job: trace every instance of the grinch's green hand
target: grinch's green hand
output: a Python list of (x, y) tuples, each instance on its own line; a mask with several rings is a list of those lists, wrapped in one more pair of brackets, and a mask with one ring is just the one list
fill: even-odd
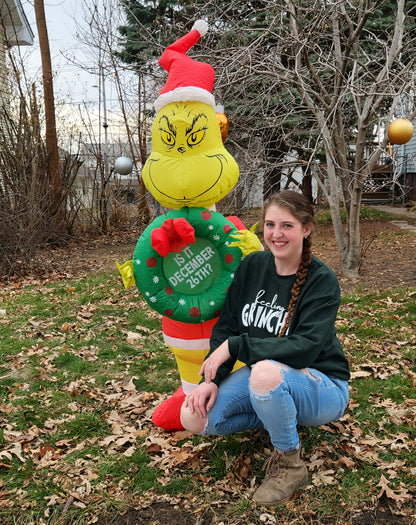
[(262, 250), (262, 246), (257, 236), (254, 232), (257, 226), (257, 222), (248, 230), (239, 230), (233, 235), (230, 236), (238, 240), (228, 245), (231, 247), (238, 247), (241, 251), (244, 257), (253, 252)]
[(116, 264), (119, 271), (122, 277), (123, 282), (124, 286), (126, 289), (134, 285), (135, 283), (134, 275), (133, 270), (133, 262), (134, 261), (131, 260), (127, 261), (121, 265), (116, 261)]

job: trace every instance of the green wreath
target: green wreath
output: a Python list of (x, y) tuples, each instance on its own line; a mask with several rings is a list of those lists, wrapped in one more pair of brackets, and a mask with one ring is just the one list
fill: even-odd
[[(202, 208), (185, 208), (173, 210), (155, 219), (146, 229), (138, 240), (133, 257), (133, 269), (136, 286), (150, 306), (159, 313), (172, 319), (188, 323), (199, 323), (218, 317), (224, 301), (227, 290), (233, 280), (234, 274), (242, 259), (242, 253), (239, 248), (229, 246), (233, 240), (230, 236), (237, 232), (237, 228), (219, 213)], [(156, 228), (160, 228), (167, 219), (177, 219), (184, 217), (195, 230), (195, 242), (187, 244), (181, 251), (171, 252), (163, 258), (151, 245), (151, 233)]]

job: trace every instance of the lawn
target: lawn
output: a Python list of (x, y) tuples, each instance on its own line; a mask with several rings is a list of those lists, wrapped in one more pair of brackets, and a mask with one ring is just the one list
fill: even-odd
[(135, 289), (124, 290), (117, 272), (100, 272), (71, 280), (51, 282), (34, 281), (27, 286), (11, 285), (0, 290), (0, 524), (61, 524), (159, 523), (179, 524), (326, 523), (330, 524), (413, 523), (416, 515), (416, 287), (344, 295), (338, 321), (339, 335), (352, 366), (351, 404), (341, 421), (317, 428), (301, 428), (302, 445), (311, 481), (291, 502), (269, 509), (254, 506), (249, 497), (263, 475), (262, 466), (270, 447), (266, 434), (259, 432), (216, 438), (196, 437), (184, 432), (165, 433), (150, 423), (153, 409), (180, 386), (176, 366), (162, 339), (160, 316), (148, 308)]

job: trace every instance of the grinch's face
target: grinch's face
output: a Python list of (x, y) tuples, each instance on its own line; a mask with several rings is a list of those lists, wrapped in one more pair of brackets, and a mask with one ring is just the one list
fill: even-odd
[(167, 208), (179, 209), (184, 206), (195, 207), (210, 207), (226, 195), (236, 184), (239, 174), (238, 165), (223, 145), (220, 130), (214, 109), (206, 104), (198, 102), (178, 102), (164, 106), (157, 115), (152, 128), (152, 153), (143, 167), (142, 176), (145, 185), (157, 201)]

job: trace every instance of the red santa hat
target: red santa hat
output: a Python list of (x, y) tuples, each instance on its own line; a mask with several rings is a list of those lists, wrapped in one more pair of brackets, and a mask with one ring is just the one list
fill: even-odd
[(205, 35), (208, 29), (207, 23), (203, 20), (199, 20), (194, 23), (192, 30), (181, 38), (166, 48), (158, 63), (168, 72), (168, 77), (167, 81), (154, 105), (157, 113), (164, 106), (172, 102), (198, 101), (208, 104), (215, 108), (215, 99), (212, 93), (215, 77), (214, 70), (212, 66), (206, 63), (198, 62), (185, 54), (201, 37)]

